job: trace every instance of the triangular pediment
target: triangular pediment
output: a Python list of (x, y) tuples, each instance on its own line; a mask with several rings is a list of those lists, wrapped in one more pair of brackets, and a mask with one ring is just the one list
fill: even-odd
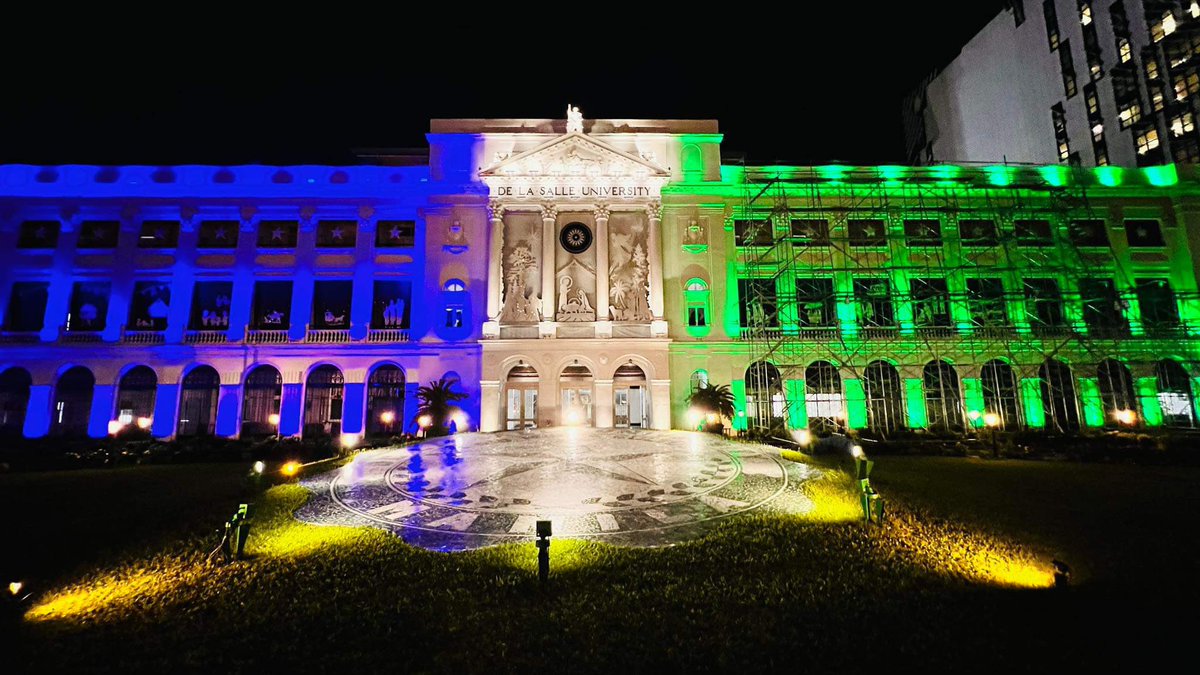
[(536, 177), (648, 178), (669, 178), (670, 173), (650, 160), (624, 152), (604, 142), (581, 133), (574, 132), (548, 141), (534, 148), (500, 160), (480, 172), (480, 178)]

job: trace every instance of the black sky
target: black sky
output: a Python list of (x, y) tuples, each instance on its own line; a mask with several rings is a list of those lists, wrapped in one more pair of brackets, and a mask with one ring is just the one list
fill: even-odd
[(175, 163), (353, 163), (352, 147), (423, 147), (430, 117), (563, 117), (567, 101), (579, 105), (587, 118), (715, 118), (720, 121), (726, 152), (743, 152), (754, 163), (883, 163), (904, 161), (900, 98), (933, 69), (942, 65), (1005, 4), (999, 0), (949, 3), (895, 3), (885, 9), (866, 3), (823, 3), (820, 11), (766, 8), (710, 19), (619, 21), (637, 5), (605, 10), (606, 20), (543, 23), (502, 22), (503, 15), (536, 10), (499, 8), (482, 14), (464, 8), (460, 16), (407, 22), (384, 16), (294, 25), (283, 19), (252, 24), (222, 16), (146, 28), (134, 23), (102, 31), (84, 21), (0, 47), (4, 94), (0, 107), (0, 163), (170, 164)]

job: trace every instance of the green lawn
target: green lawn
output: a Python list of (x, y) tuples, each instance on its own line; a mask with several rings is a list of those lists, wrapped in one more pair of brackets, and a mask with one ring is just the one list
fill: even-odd
[[(462, 554), (437, 554), (415, 549), (378, 530), (304, 526), (289, 515), (307, 496), (296, 486), (278, 486), (262, 497), (248, 561), (220, 567), (203, 563), (203, 543), (193, 538), (237, 501), (241, 467), (156, 467), (124, 471), (0, 477), (5, 506), (43, 502), (28, 525), (63, 556), (75, 550), (82, 568), (59, 559), (54, 583), (9, 635), (18, 638), (17, 670), (142, 672), (347, 671), (385, 668), (392, 672), (604, 672), (844, 669), (1007, 670), (1145, 667), (1175, 651), (1191, 625), (1171, 622), (1172, 608), (1195, 598), (1196, 559), (1188, 538), (1197, 498), (1196, 470), (884, 457), (875, 470), (894, 517), (883, 530), (854, 522), (849, 479), (838, 471), (808, 487), (822, 507), (813, 516), (758, 516), (729, 521), (703, 540), (663, 549), (634, 549), (556, 540), (550, 588), (538, 588), (533, 545), (511, 545)], [(123, 538), (103, 554), (53, 542), (73, 534), (96, 540), (76, 519), (104, 524), (107, 514), (147, 514), (145, 535)], [(1018, 588), (1021, 583), (1044, 581), (1048, 561), (1062, 556), (1087, 578), (1068, 591)], [(28, 556), (5, 546), (7, 560)], [(43, 497), (51, 489), (65, 501)], [(1164, 565), (1162, 551), (1177, 554)]]

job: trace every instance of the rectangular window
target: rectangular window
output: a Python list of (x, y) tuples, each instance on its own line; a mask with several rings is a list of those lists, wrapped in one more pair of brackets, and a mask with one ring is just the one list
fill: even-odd
[(1065, 112), (1062, 103), (1057, 103), (1051, 108), (1052, 116), (1052, 123), (1056, 141), (1056, 145), (1060, 162), (1068, 161), (1070, 157), (1071, 153)]
[(1036, 279), (1024, 278), (1026, 305), (1026, 310), (1030, 323), (1035, 327), (1061, 327), (1065, 325), (1065, 321), (1061, 291), (1057, 281), (1053, 279)]
[(1151, 219), (1127, 219), (1124, 223), (1126, 231), (1128, 244), (1131, 247), (1162, 247), (1166, 245), (1159, 221)]
[(106, 325), (106, 317), (111, 289), (111, 283), (106, 281), (80, 281), (74, 283), (71, 297), (66, 325), (66, 331), (78, 332), (102, 331)]
[(277, 220), (264, 220), (259, 223), (257, 244), (259, 248), (295, 248), (298, 234), (298, 225), (297, 221)]
[(375, 329), (406, 329), (410, 327), (410, 322), (412, 282), (391, 280), (383, 281), (376, 280), (374, 286), (371, 327)]
[(1085, 247), (1107, 247), (1109, 243), (1105, 220), (1092, 219), (1090, 220), (1072, 220), (1068, 228), (1069, 238), (1071, 242), (1078, 246)]
[(736, 246), (770, 246), (773, 241), (772, 225), (770, 219), (739, 219), (734, 221), (735, 242)]
[(20, 249), (52, 249), (57, 246), (60, 229), (60, 221), (46, 220), (38, 220), (34, 221), (24, 221), (21, 225), (17, 246)]
[(348, 329), (350, 324), (350, 315), (352, 292), (352, 281), (346, 280), (319, 280), (314, 283), (312, 314), (310, 326), (317, 329)]
[(777, 297), (774, 279), (739, 279), (738, 286), (740, 305), (740, 326), (748, 328), (773, 328), (779, 326)]
[(952, 327), (949, 303), (949, 294), (946, 279), (919, 278), (910, 280), (910, 291), (914, 309), (914, 324), (919, 327)]
[(208, 220), (201, 222), (198, 232), (197, 247), (201, 249), (231, 249), (237, 246), (240, 227), (238, 221), (230, 220)]
[(1048, 247), (1054, 245), (1053, 232), (1050, 221), (1038, 219), (1034, 220), (1015, 220), (1014, 225), (1014, 232), (1018, 245), (1022, 247)]
[(991, 327), (1004, 326), (1008, 324), (1007, 314), (1005, 309), (1003, 281), (998, 278), (975, 278), (967, 280), (968, 303), (973, 324), (980, 327)]
[(1059, 55), (1064, 94), (1068, 99), (1074, 96), (1077, 92), (1076, 77), (1070, 48), (1069, 44), (1069, 40), (1063, 40), (1058, 51)]
[(5, 330), (13, 332), (36, 332), (43, 330), (48, 293), (49, 283), (41, 281), (17, 281), (12, 286), (5, 324)]
[(415, 220), (381, 220), (376, 223), (376, 237), (375, 244), (377, 248), (413, 247), (415, 243)]
[(881, 219), (860, 219), (847, 221), (849, 241), (849, 246), (872, 247), (881, 247), (887, 245), (887, 229), (886, 222)]
[(1090, 4), (1081, 4), (1080, 9), (1081, 17), (1082, 33), (1084, 40), (1084, 49), (1088, 67), (1090, 79), (1094, 81), (1102, 77), (1104, 72), (1099, 39), (1095, 23), (1092, 21)]
[(292, 294), (292, 281), (257, 281), (254, 288), (253, 311), (251, 319), (251, 328), (262, 330), (270, 330), (289, 329), (289, 324)]
[(1136, 290), (1142, 321), (1148, 327), (1170, 327), (1177, 326), (1180, 322), (1180, 317), (1173, 290), (1167, 279), (1148, 279), (1140, 278), (1135, 280)]
[(1170, 125), (1172, 136), (1178, 137), (1195, 130), (1193, 114), (1189, 111), (1173, 116), (1170, 121)]
[(1130, 41), (1126, 38), (1119, 38), (1117, 42), (1118, 55), (1121, 63), (1129, 63), (1132, 58), (1132, 51)]
[(352, 248), (356, 245), (357, 221), (349, 220), (323, 220), (318, 222), (316, 240), (316, 245), (320, 248)]
[(1052, 51), (1058, 49), (1060, 45), (1060, 37), (1054, 0), (1044, 0), (1043, 5), (1043, 10), (1049, 46)]
[(834, 292), (833, 278), (819, 278), (797, 279), (796, 283), (798, 324), (803, 327), (831, 327), (836, 325), (836, 300)]
[(1110, 333), (1126, 327), (1120, 299), (1116, 291), (1114, 283), (1111, 279), (1086, 278), (1080, 280), (1079, 287), (1084, 321), (1088, 328), (1100, 333)]
[(1140, 106), (1137, 102), (1126, 103), (1126, 104), (1119, 108), (1118, 115), (1120, 129), (1126, 129), (1141, 119), (1141, 111)]
[(999, 243), (998, 229), (994, 220), (986, 219), (966, 219), (958, 221), (959, 233), (963, 246), (993, 246)]
[(867, 327), (894, 327), (896, 323), (890, 291), (889, 281), (885, 278), (854, 279), (854, 291), (857, 319), (860, 326)]
[(197, 281), (194, 286), (189, 326), (189, 330), (204, 331), (228, 330), (229, 324), (233, 284), (229, 281)]
[(463, 308), (459, 306), (448, 306), (445, 310), (446, 317), (445, 326), (448, 328), (463, 328)]
[(1160, 143), (1157, 128), (1151, 128), (1139, 134), (1136, 139), (1137, 153), (1140, 155), (1145, 155), (1159, 147)]
[(911, 246), (940, 246), (942, 243), (940, 223), (937, 219), (911, 219), (904, 221), (905, 234), (907, 243)]
[(146, 220), (142, 224), (138, 240), (138, 248), (160, 249), (177, 247), (179, 234), (179, 222), (167, 220)]
[(688, 324), (689, 327), (706, 327), (707, 325), (705, 306), (701, 303), (689, 303), (687, 308)]
[(171, 297), (170, 282), (162, 280), (144, 280), (135, 282), (133, 294), (130, 302), (129, 315), (126, 326), (128, 330), (143, 331), (161, 331), (166, 329)]
[(77, 246), (82, 249), (98, 249), (117, 248), (120, 226), (119, 221), (84, 221), (80, 227), (80, 233)]
[(791, 236), (797, 245), (820, 246), (830, 246), (828, 219), (792, 219), (791, 224)]

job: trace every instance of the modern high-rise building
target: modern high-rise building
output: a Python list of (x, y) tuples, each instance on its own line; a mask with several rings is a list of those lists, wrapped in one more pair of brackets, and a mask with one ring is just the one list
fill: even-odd
[(699, 422), (684, 401), (696, 387), (728, 383), (736, 400), (733, 428), (824, 429), (846, 426), (885, 433), (907, 428), (962, 430), (984, 425), (1065, 430), (1116, 425), (1194, 425), (1200, 357), (1200, 176), (1192, 166), (1084, 169), (1061, 166), (807, 167), (723, 165), (715, 120), (585, 120), (573, 109), (567, 119), (469, 119), (432, 121), (427, 163), (377, 153), (357, 166), (0, 166), (0, 429), (17, 435), (103, 435), (136, 424), (157, 437), (376, 434), (415, 430), (416, 386), (446, 377), (469, 396), (459, 427), (487, 431), (573, 424), (607, 427), (694, 428)]
[(1015, 0), (970, 40), (952, 62), (928, 78), (903, 103), (909, 161), (915, 164), (950, 162), (1068, 163), (1085, 166), (1147, 166), (1200, 161), (1200, 137), (1196, 123), (1200, 102), (1200, 3), (1153, 0)]

